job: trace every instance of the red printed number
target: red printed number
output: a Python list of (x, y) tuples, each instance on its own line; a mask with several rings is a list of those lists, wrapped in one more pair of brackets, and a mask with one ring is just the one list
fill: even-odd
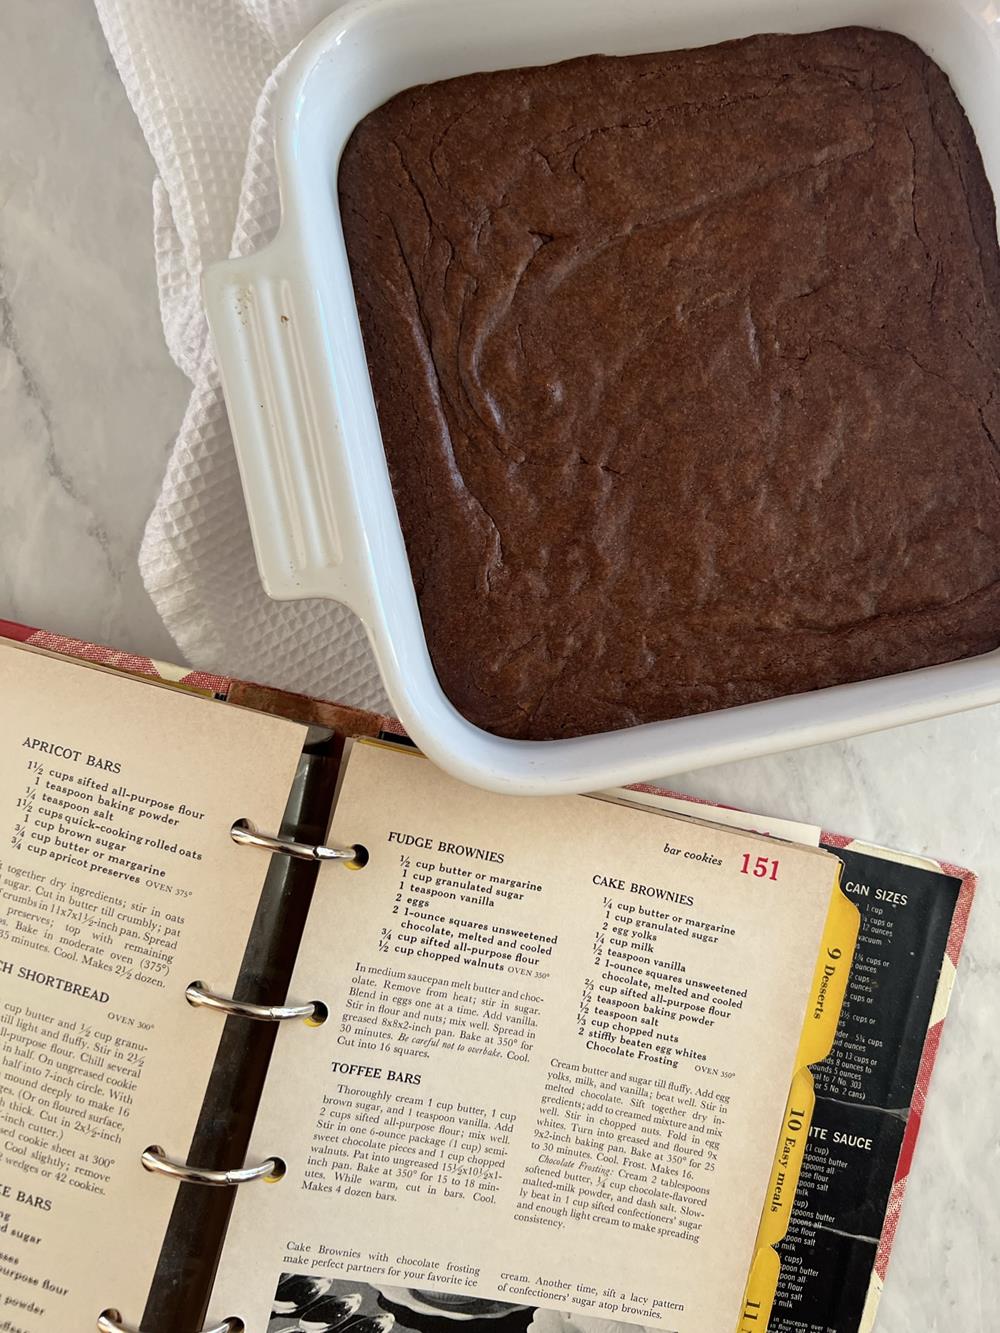
[(763, 856), (758, 856), (751, 863), (751, 857), (749, 853), (744, 853), (742, 858), (741, 873), (750, 874), (758, 878), (768, 878), (776, 881), (778, 876), (779, 863), (778, 859), (769, 859)]

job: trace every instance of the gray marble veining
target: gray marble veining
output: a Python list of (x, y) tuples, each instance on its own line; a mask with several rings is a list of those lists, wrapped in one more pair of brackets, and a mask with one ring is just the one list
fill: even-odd
[(186, 381), (169, 360), (159, 322), (151, 240), (152, 164), (88, 0), (5, 0), (0, 10), (0, 445), (3, 449), (0, 494), (0, 615), (169, 657), (176, 654), (139, 580), (134, 556), (187, 395)]
[[(136, 549), (187, 394), (186, 382), (167, 357), (159, 324), (151, 243), (151, 163), (87, 0), (3, 0), (0, 15), (0, 615), (167, 658), (177, 656), (141, 585), (135, 565)], [(669, 779), (672, 787), (754, 809), (807, 820), (837, 831), (970, 865), (981, 874), (981, 884), (877, 1327), (880, 1333), (997, 1333), (1000, 1289), (1000, 1055), (997, 1038), (1000, 1003), (1000, 709), (995, 708), (844, 743)]]

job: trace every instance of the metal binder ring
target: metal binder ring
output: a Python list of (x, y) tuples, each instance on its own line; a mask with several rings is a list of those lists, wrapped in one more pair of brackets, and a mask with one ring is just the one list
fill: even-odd
[[(100, 1333), (133, 1333), (123, 1322), (120, 1312), (114, 1309), (107, 1309), (98, 1318), (96, 1327)], [(203, 1333), (236, 1333), (245, 1328), (242, 1320), (228, 1319), (223, 1323), (201, 1331)]]
[(359, 849), (355, 847), (334, 847), (323, 844), (302, 843), (290, 837), (265, 835), (257, 831), (248, 819), (238, 819), (231, 827), (231, 837), (238, 845), (253, 846), (272, 852), (284, 854), (301, 859), (316, 861), (341, 861), (359, 865)]
[(142, 1165), (150, 1171), (183, 1181), (218, 1187), (236, 1186), (256, 1180), (279, 1181), (285, 1173), (285, 1163), (279, 1158), (270, 1158), (256, 1166), (222, 1170), (214, 1170), (196, 1167), (169, 1158), (159, 1146), (151, 1146), (144, 1150), (141, 1156)]
[(207, 988), (203, 982), (195, 981), (188, 985), (185, 992), (188, 1002), (196, 1007), (203, 1007), (223, 1012), (228, 1015), (266, 1022), (279, 1022), (296, 1019), (303, 1019), (317, 1027), (325, 1018), (325, 1008), (319, 1001), (295, 1006), (271, 1006), (251, 1003), (216, 993)]

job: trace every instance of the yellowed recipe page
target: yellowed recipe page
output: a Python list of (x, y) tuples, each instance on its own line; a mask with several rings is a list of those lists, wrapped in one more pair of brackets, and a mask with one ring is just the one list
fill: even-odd
[(226, 989), (235, 980), (267, 867), (267, 858), (236, 846), (228, 836), (233, 819), (248, 816), (269, 827), (282, 815), (305, 729), (207, 700), (0, 644), (0, 1328), (6, 1333), (85, 1333), (105, 1308), (119, 1308), (131, 1327), (138, 1327), (177, 1185), (142, 1169), (139, 1154), (151, 1143), (185, 1156), (221, 1033), (218, 1017), (186, 1004), (185, 986), (198, 978)]
[(251, 1148), (255, 1156), (282, 1155), (289, 1171), (278, 1185), (245, 1187), (238, 1198), (211, 1307), (212, 1320), (239, 1315), (251, 1332), (336, 1327), (351, 1316), (377, 1319), (367, 1330), (444, 1330), (454, 1319), (490, 1319), (499, 1333), (594, 1331), (604, 1319), (690, 1333), (731, 1333), (736, 1325), (837, 864), (824, 853), (585, 797), (503, 798), (459, 785), (412, 752), (363, 743), (353, 748), (333, 819), (333, 840), (364, 845), (370, 858), (364, 869), (324, 868), (293, 980), (295, 998), (322, 998), (331, 1014), (323, 1027), (281, 1030)]

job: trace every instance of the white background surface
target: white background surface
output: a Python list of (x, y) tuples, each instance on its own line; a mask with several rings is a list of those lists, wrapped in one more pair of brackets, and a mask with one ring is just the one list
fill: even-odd
[[(151, 163), (87, 0), (0, 0), (0, 616), (170, 659), (178, 656), (140, 585), (134, 557), (171, 440), (187, 401), (188, 385), (165, 351), (158, 319), (151, 240)], [(1000, 707), (858, 740), (670, 779), (671, 787), (973, 866), (981, 883), (877, 1327), (881, 1333), (996, 1333), (1000, 1318), (1000, 914), (995, 895), (1000, 878)]]

